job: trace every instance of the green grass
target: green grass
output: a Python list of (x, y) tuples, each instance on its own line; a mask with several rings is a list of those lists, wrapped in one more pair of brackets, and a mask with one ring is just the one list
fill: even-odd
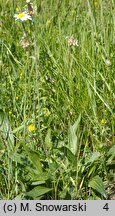
[[(23, 22), (13, 19), (18, 7), (19, 12), (24, 11), (26, 5), (25, 1), (13, 1), (9, 0), (5, 1), (0, 0), (0, 7), (1, 11), (0, 32), (1, 37), (0, 44), (0, 123), (0, 199), (109, 199), (115, 199), (115, 157), (114, 110), (115, 104), (114, 83), (114, 70), (115, 72), (114, 57), (114, 4), (113, 0), (92, 0), (54, 1), (45, 0), (41, 1), (34, 0), (32, 1), (35, 12), (33, 21), (28, 21)], [(78, 42), (79, 46), (68, 47), (68, 40), (72, 35)], [(21, 45), (23, 38), (25, 32), (29, 41), (29, 45), (28, 49), (24, 49)]]

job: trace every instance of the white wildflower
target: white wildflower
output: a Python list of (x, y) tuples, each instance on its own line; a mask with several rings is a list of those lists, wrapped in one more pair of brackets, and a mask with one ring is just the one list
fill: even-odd
[(111, 61), (108, 59), (107, 58), (105, 62), (106, 66), (110, 67), (108, 66), (111, 66)]
[(22, 13), (13, 15), (15, 16), (13, 17), (17, 20), (21, 20), (22, 22), (28, 20), (32, 20), (32, 17), (25, 12)]

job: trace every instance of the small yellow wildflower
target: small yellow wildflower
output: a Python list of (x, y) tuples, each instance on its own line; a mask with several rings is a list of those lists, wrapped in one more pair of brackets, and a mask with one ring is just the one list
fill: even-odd
[(43, 107), (43, 112), (45, 116), (49, 116), (50, 114), (50, 112), (48, 108), (46, 106), (44, 109)]
[(75, 10), (74, 9), (71, 11), (72, 15), (74, 15), (75, 14)]
[(23, 75), (22, 71), (20, 74), (20, 79), (22, 79)]
[(35, 125), (34, 124), (30, 124), (29, 126), (28, 124), (28, 130), (31, 132), (35, 131)]
[(94, 3), (95, 7), (97, 7), (98, 9), (99, 5), (99, 1), (95, 0)]
[(20, 99), (18, 98), (20, 97), (16, 96), (16, 100)]
[(49, 18), (46, 23), (47, 28), (51, 23), (51, 20)]
[(16, 11), (17, 12), (19, 12), (19, 8), (17, 6)]
[(104, 125), (108, 122), (104, 119), (102, 119), (101, 122), (102, 125)]

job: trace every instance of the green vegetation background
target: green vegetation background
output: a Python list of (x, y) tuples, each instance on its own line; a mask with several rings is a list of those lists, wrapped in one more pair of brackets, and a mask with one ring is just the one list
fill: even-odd
[[(14, 16), (17, 12), (21, 12), (25, 10), (26, 1), (22, 1), (0, 0), (0, 10), (1, 14), (0, 29), (0, 199), (108, 199), (115, 199), (115, 156), (114, 133), (114, 107), (115, 103), (114, 86), (115, 82), (114, 77), (115, 68), (114, 61), (114, 47), (115, 43), (114, 18), (114, 0), (46, 0), (32, 1), (35, 12), (33, 21), (28, 20), (22, 23), (19, 20), (15, 21)], [(28, 49), (25, 49), (21, 46), (24, 34), (24, 28), (28, 37), (29, 43)], [(72, 36), (78, 41), (79, 46), (68, 47), (67, 40)]]

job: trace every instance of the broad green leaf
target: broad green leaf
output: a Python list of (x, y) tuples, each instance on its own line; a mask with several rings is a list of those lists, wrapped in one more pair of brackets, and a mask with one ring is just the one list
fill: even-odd
[(76, 156), (72, 153), (68, 147), (64, 146), (58, 149), (61, 150), (68, 159), (68, 161), (72, 164), (76, 166)]
[(108, 165), (112, 163), (115, 163), (115, 145), (111, 147), (108, 153), (109, 159), (108, 158), (107, 163)]
[(22, 200), (24, 195), (22, 194), (24, 193), (22, 193), (18, 194), (15, 198), (14, 196), (14, 200)]
[(25, 193), (25, 195), (33, 198), (34, 199), (37, 197), (41, 196), (51, 191), (53, 189), (41, 186), (36, 186), (38, 187), (33, 187), (35, 188), (30, 191)]
[(10, 124), (6, 115), (2, 109), (0, 109), (0, 140), (2, 140), (2, 139), (10, 145), (8, 146), (12, 148), (14, 145), (14, 138), (13, 134), (11, 130)]
[(52, 148), (51, 135), (51, 129), (49, 128), (46, 135), (45, 140), (45, 145), (48, 149), (51, 148)]
[(111, 147), (108, 153), (108, 155), (112, 155), (112, 153), (115, 157), (115, 145)]
[(32, 162), (34, 166), (35, 168), (36, 166), (36, 169), (40, 172), (42, 172), (42, 166), (39, 158), (39, 154), (36, 152), (27, 147), (25, 147), (25, 150), (28, 155), (29, 158)]
[(40, 172), (36, 169), (31, 169), (33, 168), (29, 169), (31, 168), (26, 168), (28, 172), (28, 176), (29, 176), (31, 181), (33, 182), (40, 181), (38, 182), (43, 182), (44, 181), (45, 182), (48, 178), (48, 176), (46, 172)]
[(102, 179), (98, 176), (98, 175), (94, 177), (90, 180), (89, 185), (89, 186), (95, 190), (99, 193), (104, 197), (107, 198), (107, 196), (104, 186)]
[(78, 129), (81, 118), (81, 114), (80, 114), (77, 120), (74, 124), (74, 125), (70, 127), (69, 140), (69, 145), (68, 146), (72, 153), (75, 155), (77, 151), (78, 139), (77, 129)]
[(23, 155), (22, 154), (14, 153), (16, 154), (12, 155), (12, 160), (18, 163), (23, 165), (23, 160), (22, 159)]

